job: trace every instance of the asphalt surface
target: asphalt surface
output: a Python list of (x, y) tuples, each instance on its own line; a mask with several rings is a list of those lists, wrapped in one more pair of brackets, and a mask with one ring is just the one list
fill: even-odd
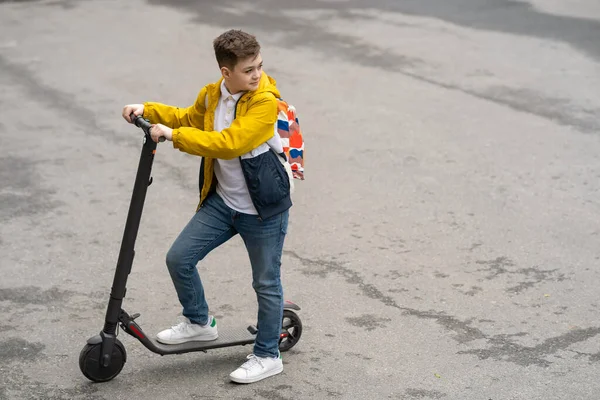
[[(0, 399), (441, 399), (445, 400), (600, 399), (600, 274), (600, 7), (595, 0), (561, 1), (458, 0), (352, 1), (103, 1), (0, 1)], [(262, 45), (266, 71), (275, 78), (284, 97), (297, 107), (306, 140), (306, 181), (297, 183), (283, 263), (284, 296), (300, 305), (304, 331), (300, 343), (284, 355), (284, 373), (253, 385), (233, 385), (227, 378), (251, 350), (247, 346), (161, 358), (121, 331), (128, 358), (121, 374), (108, 383), (93, 384), (79, 372), (78, 356), (87, 339), (101, 331), (142, 142), (140, 131), (119, 117), (123, 104), (151, 101), (188, 106), (204, 84), (219, 78), (211, 40), (230, 27), (256, 33)], [(142, 314), (138, 321), (150, 336), (175, 322), (180, 309), (164, 263), (165, 253), (196, 207), (198, 160), (163, 144), (159, 145), (123, 309)], [(239, 237), (212, 253), (199, 265), (211, 308), (222, 329), (241, 329), (255, 320), (256, 308), (248, 260)]]

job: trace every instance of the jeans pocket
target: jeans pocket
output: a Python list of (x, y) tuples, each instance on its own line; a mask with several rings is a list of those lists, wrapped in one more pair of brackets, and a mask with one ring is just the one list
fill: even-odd
[(288, 233), (289, 225), (288, 226), (289, 220), (289, 210), (285, 210), (281, 215), (281, 219), (280, 230), (283, 235), (285, 235)]

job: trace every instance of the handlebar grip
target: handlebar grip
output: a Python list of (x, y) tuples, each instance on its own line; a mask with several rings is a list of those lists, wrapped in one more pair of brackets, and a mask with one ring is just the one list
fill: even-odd
[(149, 130), (151, 126), (152, 125), (141, 116), (137, 116), (133, 113), (131, 113), (130, 116), (131, 121), (138, 127), (143, 129), (145, 131)]
[[(138, 127), (144, 130), (144, 132), (150, 135), (151, 124), (141, 116), (137, 116), (133, 113), (131, 113), (130, 116), (131, 121)], [(159, 142), (163, 142), (167, 139), (163, 136), (159, 137)]]

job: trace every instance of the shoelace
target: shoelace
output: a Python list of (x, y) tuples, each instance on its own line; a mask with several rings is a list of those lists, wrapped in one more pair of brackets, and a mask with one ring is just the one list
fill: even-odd
[(240, 367), (247, 370), (249, 370), (257, 364), (259, 364), (264, 370), (264, 366), (261, 360), (253, 354), (251, 354), (247, 356), (248, 361), (247, 361)]
[(176, 332), (183, 332), (187, 326), (187, 324), (186, 322), (182, 322), (178, 324), (171, 327), (172, 330)]

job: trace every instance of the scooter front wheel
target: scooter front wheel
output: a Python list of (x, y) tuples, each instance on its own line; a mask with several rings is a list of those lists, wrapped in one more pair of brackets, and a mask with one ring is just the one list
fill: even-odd
[(103, 367), (100, 362), (102, 343), (92, 344), (86, 344), (81, 351), (79, 359), (79, 364), (81, 372), (89, 379), (94, 382), (105, 382), (110, 380), (117, 376), (121, 371), (126, 361), (126, 352), (122, 343), (117, 339), (114, 344), (110, 363), (107, 367)]

